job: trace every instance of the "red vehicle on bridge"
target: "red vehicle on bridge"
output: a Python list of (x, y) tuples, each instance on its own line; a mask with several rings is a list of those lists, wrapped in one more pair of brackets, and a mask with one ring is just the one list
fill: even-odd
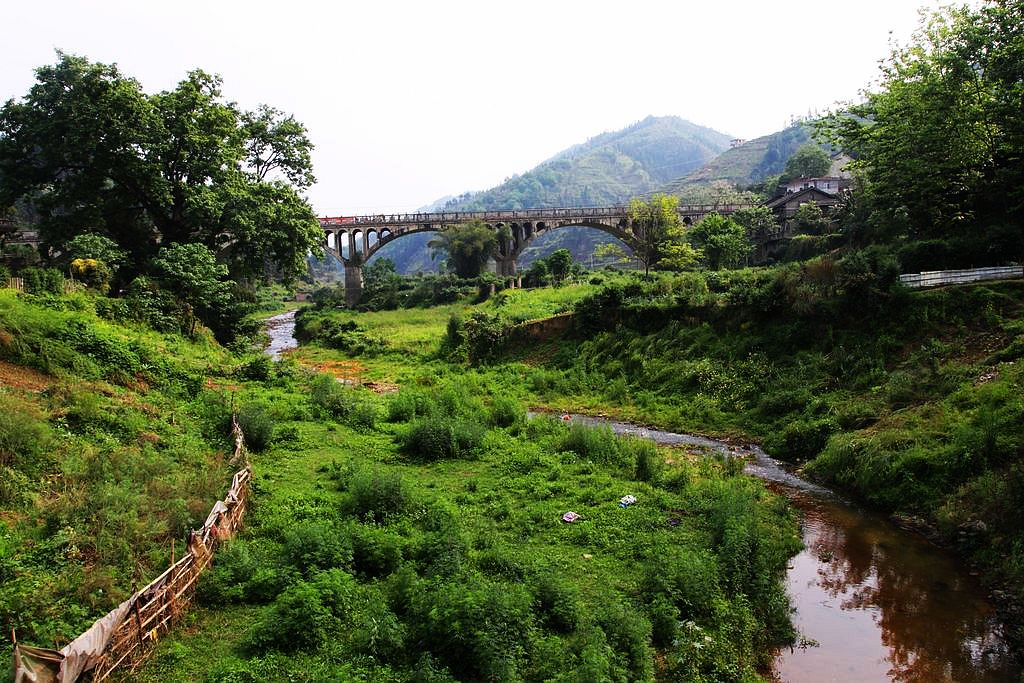
[(342, 225), (356, 222), (355, 221), (355, 217), (322, 217), (318, 219), (321, 225)]

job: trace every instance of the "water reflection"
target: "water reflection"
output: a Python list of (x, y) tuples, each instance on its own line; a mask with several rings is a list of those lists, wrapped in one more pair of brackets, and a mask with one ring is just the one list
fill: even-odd
[(883, 517), (847, 504), (826, 489), (807, 482), (789, 472), (757, 448), (742, 449), (710, 439), (659, 431), (590, 417), (572, 416), (573, 420), (591, 424), (607, 424), (617, 432), (646, 437), (664, 444), (694, 446), (748, 457), (747, 472), (768, 482), (771, 488), (790, 499), (801, 511), (805, 549), (791, 560), (786, 586), (795, 608), (794, 621), (806, 644), (777, 654), (773, 675), (780, 681), (800, 683), (896, 681), (902, 683), (990, 683), (1018, 681), (1022, 669), (1004, 642), (1002, 627), (978, 582), (955, 564), (947, 554), (916, 535), (899, 529)]
[(993, 610), (978, 585), (945, 554), (917, 536), (898, 529), (885, 519), (834, 500), (773, 486), (790, 498), (803, 512), (805, 550), (792, 560), (786, 584), (796, 607), (795, 621), (799, 630), (819, 645), (780, 654), (775, 667), (780, 681), (824, 681), (977, 682), (1016, 681), (1020, 671), (1006, 645)]

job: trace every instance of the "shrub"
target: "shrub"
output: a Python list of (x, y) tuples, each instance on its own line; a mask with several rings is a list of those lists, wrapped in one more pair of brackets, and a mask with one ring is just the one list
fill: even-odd
[(646, 439), (628, 439), (625, 446), (633, 455), (635, 463), (634, 475), (637, 480), (652, 483), (660, 482), (664, 468), (664, 460), (657, 447), (653, 442)]
[(400, 474), (394, 471), (377, 468), (357, 470), (348, 480), (348, 498), (347, 507), (349, 512), (359, 518), (378, 523), (384, 523), (391, 517), (401, 514), (411, 508), (413, 501), (411, 490)]
[(243, 540), (232, 540), (218, 550), (215, 561), (210, 570), (203, 574), (197, 590), (199, 600), (210, 605), (219, 605), (233, 603), (266, 603), (274, 599), (291, 580), (290, 573), (278, 565), (269, 549), (256, 542)]
[(470, 575), (458, 581), (442, 584), (429, 591), (421, 589), (413, 597), (410, 636), (441, 659), (460, 680), (489, 680), (512, 681), (521, 679), (519, 668), (526, 655), (524, 634), (529, 633), (533, 625), (530, 595), (519, 585), (493, 581)]
[(597, 621), (614, 653), (615, 667), (619, 676), (633, 680), (650, 680), (653, 676), (653, 654), (649, 645), (651, 638), (651, 624), (641, 612), (631, 606), (616, 601), (606, 605), (598, 612)]
[(628, 454), (624, 452), (621, 440), (616, 436), (611, 428), (606, 426), (590, 427), (574, 422), (569, 428), (557, 446), (559, 450), (572, 452), (581, 457), (600, 464), (632, 467), (633, 463), (627, 463)]
[(387, 405), (389, 422), (407, 422), (416, 417), (420, 417), (434, 413), (435, 406), (430, 396), (426, 392), (414, 389), (404, 389), (391, 396)]
[(296, 523), (285, 531), (283, 553), (286, 560), (294, 567), (308, 576), (318, 570), (350, 567), (353, 557), (351, 539), (336, 526), (323, 521), (305, 521)]
[(422, 461), (435, 461), (441, 459), (472, 457), (481, 446), (486, 435), (486, 428), (478, 423), (464, 419), (435, 416), (415, 420), (399, 437), (400, 450), (409, 456)]
[(243, 363), (238, 369), (237, 373), (240, 378), (253, 381), (266, 381), (270, 379), (273, 366), (273, 362), (269, 356), (264, 354), (260, 354)]
[(774, 456), (786, 460), (797, 462), (806, 461), (818, 455), (825, 446), (830, 436), (837, 431), (838, 427), (832, 419), (825, 418), (815, 420), (801, 419), (788, 423), (780, 432), (776, 431), (769, 435), (765, 442), (765, 449)]
[(560, 633), (571, 633), (577, 630), (583, 619), (583, 612), (578, 592), (573, 585), (553, 572), (544, 572), (534, 578), (532, 587), (534, 592), (534, 608), (541, 621), (547, 628)]
[(246, 446), (252, 450), (258, 452), (264, 451), (274, 441), (275, 422), (270, 408), (264, 404), (256, 403), (243, 405), (238, 412), (238, 422), (245, 438)]
[(401, 564), (403, 557), (403, 541), (401, 537), (382, 528), (358, 524), (353, 526), (351, 533), (353, 549), (353, 566), (355, 571), (362, 576), (372, 578), (386, 576), (395, 572)]
[(58, 269), (29, 267), (21, 270), (18, 275), (23, 279), (26, 292), (32, 294), (63, 294), (64, 279), (63, 274)]
[(353, 390), (342, 385), (331, 374), (321, 373), (314, 377), (310, 383), (310, 398), (314, 405), (320, 408), (326, 415), (335, 419), (342, 419), (348, 416), (356, 404), (356, 396)]
[(525, 414), (519, 401), (507, 396), (499, 396), (494, 399), (490, 408), (490, 422), (493, 426), (506, 428), (511, 427), (520, 423), (525, 419)]
[(248, 651), (255, 654), (270, 648), (285, 651), (292, 651), (313, 648), (325, 641), (333, 623), (332, 612), (322, 599), (320, 587), (301, 581), (286, 589), (261, 615), (244, 638), (243, 644)]
[(379, 409), (377, 403), (373, 400), (366, 397), (360, 397), (352, 406), (346, 421), (349, 425), (357, 429), (370, 430), (374, 430), (379, 414)]
[(25, 410), (19, 403), (5, 396), (0, 395), (0, 466), (8, 466), (30, 475), (37, 475), (50, 459), (47, 451), (51, 446), (51, 434), (47, 425), (29, 411)]

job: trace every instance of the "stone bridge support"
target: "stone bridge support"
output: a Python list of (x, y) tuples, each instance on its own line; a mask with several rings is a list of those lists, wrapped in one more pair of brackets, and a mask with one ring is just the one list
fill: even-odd
[(500, 277), (513, 277), (517, 275), (517, 267), (515, 254), (504, 257), (495, 256), (496, 274)]
[(353, 263), (347, 262), (344, 264), (345, 274), (345, 293), (346, 305), (353, 308), (358, 302), (361, 297), (363, 288), (363, 276), (361, 263)]

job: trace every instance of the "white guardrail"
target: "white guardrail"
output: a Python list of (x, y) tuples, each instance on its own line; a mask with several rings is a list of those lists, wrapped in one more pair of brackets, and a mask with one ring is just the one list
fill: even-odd
[(1014, 279), (1024, 277), (1024, 266), (1006, 266), (959, 270), (933, 271), (900, 275), (900, 281), (909, 287), (916, 288), (923, 288), (951, 284), (967, 283), (988, 280)]

